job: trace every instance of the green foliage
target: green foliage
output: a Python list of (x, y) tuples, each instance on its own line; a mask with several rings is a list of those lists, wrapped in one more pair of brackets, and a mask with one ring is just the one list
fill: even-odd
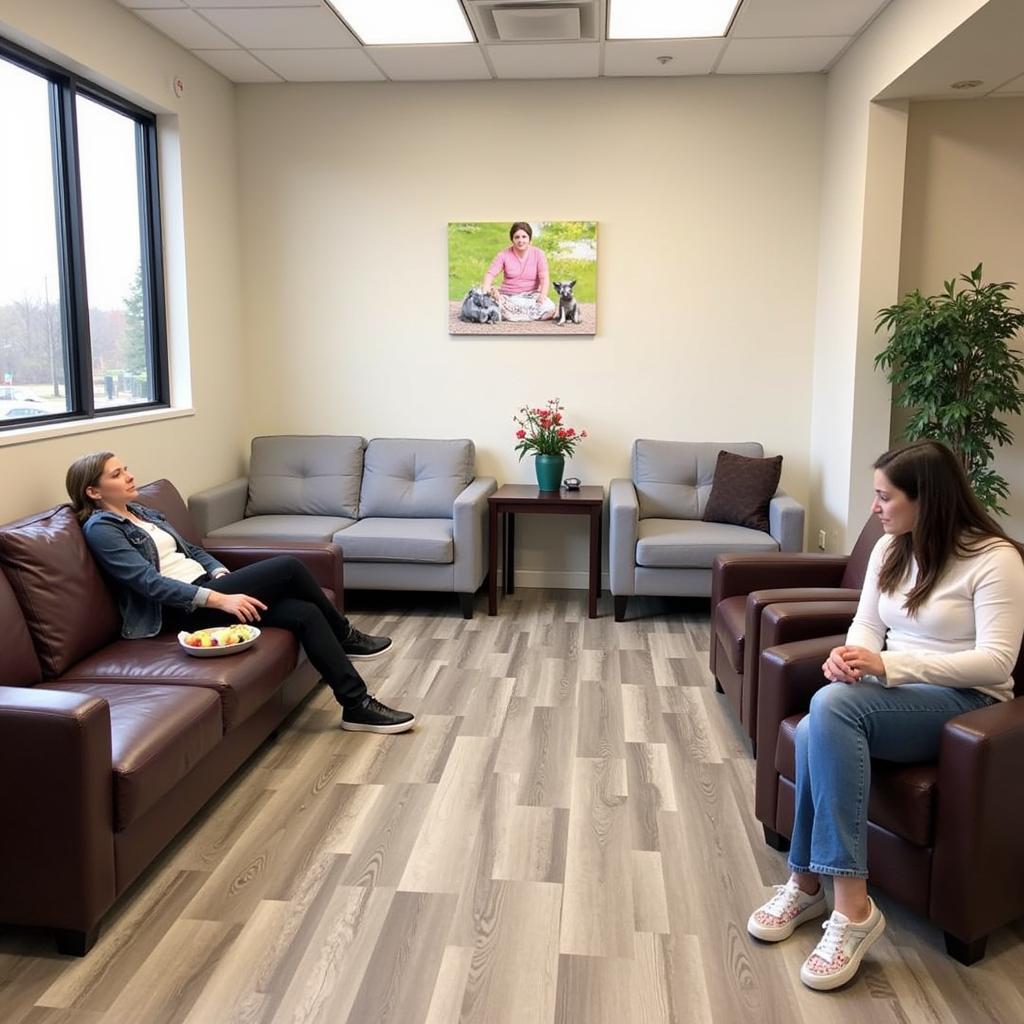
[[(449, 301), (461, 301), (471, 287), (480, 285), (491, 262), (496, 254), (510, 245), (508, 234), (510, 222), (464, 222), (450, 224), (448, 232), (449, 267)], [(595, 238), (596, 223), (585, 221), (535, 222), (533, 243), (547, 255), (552, 281), (576, 280), (574, 294), (579, 302), (592, 303), (596, 301), (596, 258), (585, 259), (565, 254), (563, 247)], [(553, 290), (548, 296), (554, 299)]]
[(145, 373), (147, 369), (147, 353), (144, 300), (142, 281), (142, 269), (140, 265), (137, 269), (128, 294), (124, 299), (125, 323), (123, 351), (125, 367), (128, 371), (135, 373)]
[(1009, 444), (1014, 436), (998, 415), (1021, 412), (1024, 394), (1018, 385), (1024, 361), (1008, 344), (1024, 325), (1024, 312), (1009, 304), (1008, 293), (1015, 285), (1011, 282), (982, 284), (982, 264), (969, 273), (945, 282), (943, 293), (925, 298), (917, 289), (897, 304), (878, 311), (876, 329), (891, 332), (888, 345), (874, 360), (896, 387), (895, 398), (899, 405), (916, 409), (906, 426), (906, 439), (932, 438), (947, 443), (961, 459), (977, 495), (988, 509), (1005, 515), (1001, 501), (1010, 495), (1007, 481), (992, 469), (993, 444)]

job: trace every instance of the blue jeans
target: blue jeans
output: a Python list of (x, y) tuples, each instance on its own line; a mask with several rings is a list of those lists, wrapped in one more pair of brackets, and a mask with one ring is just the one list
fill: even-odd
[(995, 699), (974, 690), (918, 683), (889, 688), (877, 683), (863, 682), (855, 684), (831, 683), (815, 693), (810, 704), (810, 713), (800, 722), (796, 731), (796, 805), (788, 867), (795, 872), (867, 878), (867, 813), (872, 757), (895, 762), (926, 762), (936, 759), (944, 723), (957, 715), (992, 704)]

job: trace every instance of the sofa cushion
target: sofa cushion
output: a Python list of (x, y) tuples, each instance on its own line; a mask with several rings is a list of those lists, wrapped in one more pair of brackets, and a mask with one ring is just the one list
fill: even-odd
[(290, 515), (333, 516), (353, 519), (359, 516), (360, 487), (362, 475), (364, 438), (356, 436), (314, 436), (286, 435), (254, 438), (251, 447), (246, 517), (264, 515)]
[(45, 679), (57, 677), (69, 667), (115, 639), (120, 633), (121, 621), (117, 606), (86, 543), (77, 519), (68, 506), (60, 506), (0, 528), (0, 560), (23, 614)]
[(736, 525), (769, 532), (768, 510), (770, 502), (778, 487), (782, 464), (782, 455), (769, 458), (749, 458), (722, 450), (718, 458), (711, 492), (702, 516), (705, 521)]
[(297, 664), (298, 644), (290, 632), (267, 627), (253, 647), (233, 655), (213, 658), (199, 658), (188, 655), (180, 646), (174, 634), (166, 633), (147, 639), (118, 640), (76, 665), (57, 680), (57, 689), (65, 683), (90, 683), (201, 687), (215, 691), (220, 698), (224, 732), (231, 731), (272, 698), (285, 677)]
[(0, 571), (0, 633), (3, 637), (3, 642), (0, 646), (0, 679), (3, 685), (32, 685), (41, 681), (42, 673), (22, 611), (6, 576)]
[(449, 564), (454, 561), (453, 522), (449, 519), (370, 518), (361, 520), (335, 537), (335, 542), (341, 548), (345, 562), (361, 562), (359, 561)]
[(219, 702), (215, 691), (203, 687), (74, 683), (45, 683), (42, 688), (86, 694), (107, 700), (110, 711), (115, 831), (121, 831), (151, 808), (222, 741), (222, 724)]
[[(936, 788), (938, 773), (937, 764), (904, 764), (872, 759), (871, 764), (872, 781), (868, 809), (869, 821), (919, 846), (930, 846), (932, 842)], [(798, 713), (782, 721), (779, 731), (776, 754), (776, 770), (784, 777), (795, 783), (795, 734), (797, 726), (804, 715)]]
[(778, 543), (767, 533), (742, 527), (690, 520), (664, 519), (647, 519), (639, 521), (637, 531), (636, 564), (643, 567), (662, 568), (710, 568), (716, 555), (729, 552), (753, 553), (779, 550)]
[(366, 446), (359, 517), (451, 519), (455, 499), (474, 478), (475, 450), (472, 440), (373, 439)]
[(746, 629), (746, 596), (741, 595), (724, 599), (718, 603), (714, 611), (715, 634), (733, 669), (741, 675), (744, 669), (744, 641)]
[(229, 538), (256, 541), (311, 541), (330, 542), (336, 533), (354, 524), (354, 519), (334, 516), (292, 515), (259, 515), (239, 521), (211, 531), (208, 537), (222, 539)]
[(186, 540), (195, 545), (201, 545), (201, 538), (186, 504), (173, 484), (165, 479), (158, 479), (139, 488), (139, 502), (148, 507), (159, 511)]
[(755, 442), (725, 444), (666, 441), (640, 439), (634, 442), (632, 457), (632, 477), (637, 492), (640, 518), (700, 519), (710, 493), (719, 452), (723, 450), (758, 459), (763, 455), (762, 445)]

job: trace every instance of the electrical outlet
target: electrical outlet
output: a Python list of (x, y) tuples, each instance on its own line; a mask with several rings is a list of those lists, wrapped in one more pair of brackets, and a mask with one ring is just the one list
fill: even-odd
[(826, 531), (823, 529), (818, 531), (818, 548), (823, 551), (826, 550)]

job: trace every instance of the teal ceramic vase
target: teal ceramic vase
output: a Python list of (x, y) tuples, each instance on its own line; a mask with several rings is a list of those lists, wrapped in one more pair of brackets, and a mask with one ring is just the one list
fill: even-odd
[(535, 465), (539, 491), (544, 492), (556, 492), (560, 491), (565, 462), (564, 455), (540, 455), (535, 456)]

